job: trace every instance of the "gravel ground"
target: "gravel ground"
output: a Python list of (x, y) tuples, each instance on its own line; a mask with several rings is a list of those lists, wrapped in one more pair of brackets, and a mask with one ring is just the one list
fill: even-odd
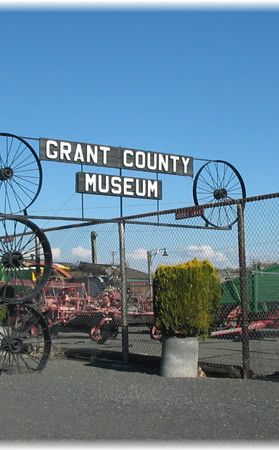
[(3, 441), (79, 441), (117, 441), (121, 440), (143, 442), (157, 441), (214, 440), (232, 441), (236, 439), (249, 441), (260, 440), (279, 441), (278, 417), (279, 405), (279, 380), (269, 381), (216, 378), (188, 379), (165, 379), (148, 370), (139, 371), (137, 367), (130, 365), (126, 371), (121, 365), (96, 366), (89, 362), (60, 359), (49, 361), (47, 367), (41, 374), (27, 375), (1, 375), (0, 380), (1, 400), (0, 404), (1, 418), (1, 437)]

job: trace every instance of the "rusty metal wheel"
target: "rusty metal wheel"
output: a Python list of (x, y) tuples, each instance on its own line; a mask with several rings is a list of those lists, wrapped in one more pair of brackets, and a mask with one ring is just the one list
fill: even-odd
[(103, 344), (104, 343), (109, 339), (114, 339), (117, 337), (118, 333), (118, 327), (115, 320), (113, 316), (108, 316), (110, 317), (103, 317), (99, 323), (91, 327), (89, 333), (91, 340), (99, 344)]
[(16, 214), (22, 211), (26, 211), (27, 208), (31, 206), (38, 196), (42, 185), (42, 170), (39, 158), (31, 145), (22, 138), (9, 133), (0, 133), (0, 211), (5, 214)]
[(45, 235), (37, 225), (25, 218), (14, 216), (7, 218), (0, 216), (0, 302), (9, 303), (21, 303), (33, 300), (36, 296), (40, 294), (41, 290), (47, 282), (51, 273), (52, 260), (51, 247)]
[(34, 372), (41, 371), (46, 366), (51, 349), (51, 341), (48, 326), (42, 315), (29, 305), (25, 304), (16, 305), (6, 304), (0, 305), (0, 373), (6, 373), (8, 374)]
[(97, 325), (90, 328), (89, 335), (92, 341), (98, 343), (98, 344), (101, 343), (102, 339), (104, 338), (104, 334), (101, 326)]
[(243, 179), (235, 167), (226, 161), (217, 160), (215, 161), (208, 162), (200, 168), (195, 177), (193, 185), (193, 196), (195, 205), (204, 205), (209, 203), (216, 204), (216, 209), (214, 206), (210, 208), (205, 208), (202, 217), (205, 220), (206, 224), (216, 227), (228, 227), (237, 222), (237, 206), (229, 204), (218, 207), (218, 204), (226, 201), (240, 199), (246, 197), (246, 191)]
[(161, 331), (156, 325), (152, 325), (150, 329), (150, 337), (154, 340), (160, 341), (162, 339), (162, 335)]

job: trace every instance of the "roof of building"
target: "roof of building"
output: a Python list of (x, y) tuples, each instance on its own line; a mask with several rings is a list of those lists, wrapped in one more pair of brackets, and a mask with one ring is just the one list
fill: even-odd
[[(76, 277), (80, 277), (85, 275), (106, 276), (112, 276), (113, 274), (118, 275), (120, 274), (120, 265), (102, 264), (97, 264), (85, 262), (80, 262), (78, 266), (74, 267), (72, 265), (70, 272), (72, 276)], [(130, 281), (148, 280), (148, 273), (144, 272), (128, 267), (126, 269), (127, 279)]]

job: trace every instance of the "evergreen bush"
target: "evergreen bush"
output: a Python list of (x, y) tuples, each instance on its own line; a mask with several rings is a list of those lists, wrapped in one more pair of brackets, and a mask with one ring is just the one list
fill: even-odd
[(207, 336), (211, 327), (213, 327), (218, 315), (221, 297), (221, 284), (216, 270), (212, 264), (206, 260), (194, 259), (190, 261), (182, 264), (171, 266), (159, 266), (155, 273), (153, 285), (154, 291), (154, 307), (155, 323), (160, 329), (163, 335), (171, 336), (186, 337)]

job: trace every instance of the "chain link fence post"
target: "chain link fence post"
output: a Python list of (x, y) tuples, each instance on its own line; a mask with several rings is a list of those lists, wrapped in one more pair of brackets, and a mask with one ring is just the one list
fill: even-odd
[(249, 378), (250, 372), (249, 345), (248, 313), (249, 304), (247, 271), (246, 262), (245, 239), (244, 212), (244, 207), (243, 203), (238, 203), (237, 206), (238, 228), (238, 242), (239, 258), (240, 280), (241, 313), (242, 317), (242, 350), (243, 372), (243, 378)]
[(122, 355), (123, 363), (127, 365), (129, 358), (129, 354), (128, 331), (128, 318), (127, 295), (127, 286), (126, 263), (125, 240), (125, 224), (123, 220), (118, 223), (119, 237), (119, 251), (120, 257), (121, 279), (121, 285), (122, 309), (121, 307), (122, 313)]

